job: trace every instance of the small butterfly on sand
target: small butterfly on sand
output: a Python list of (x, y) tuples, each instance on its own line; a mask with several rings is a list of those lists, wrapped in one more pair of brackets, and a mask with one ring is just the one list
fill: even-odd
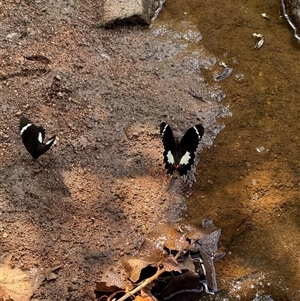
[(23, 143), (28, 152), (30, 153), (34, 160), (38, 159), (39, 155), (40, 156), (49, 150), (52, 145), (55, 145), (59, 138), (55, 135), (50, 138), (46, 143), (44, 143), (45, 135), (45, 130), (40, 125), (39, 127), (32, 123), (29, 119), (25, 117), (21, 117), (20, 122), (20, 134), (22, 138)]
[(165, 166), (168, 174), (172, 174), (175, 170), (179, 172), (181, 176), (186, 175), (189, 170), (194, 163), (195, 156), (195, 152), (204, 133), (204, 129), (202, 125), (199, 124), (194, 126), (187, 130), (187, 131), (179, 142), (178, 140), (174, 138), (173, 132), (170, 126), (163, 121), (160, 125), (160, 134), (161, 134), (164, 147), (164, 160)]

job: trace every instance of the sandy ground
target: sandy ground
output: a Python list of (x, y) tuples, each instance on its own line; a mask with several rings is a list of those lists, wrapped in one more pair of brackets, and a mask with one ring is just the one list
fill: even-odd
[[(94, 5), (92, 1), (69, 1), (59, 5), (54, 1), (38, 1), (34, 3), (22, 1), (1, 2), (0, 60), (1, 140), (0, 232), (0, 253), (12, 256), (10, 263), (30, 280), (29, 288), (14, 287), (15, 301), (21, 294), (24, 301), (33, 293), (32, 300), (89, 300), (86, 294), (87, 287), (94, 285), (95, 280), (117, 266), (122, 255), (137, 253), (146, 236), (158, 222), (173, 223), (185, 206), (182, 196), (167, 189), (170, 179), (164, 170), (159, 125), (164, 120), (171, 124), (175, 131), (180, 135), (188, 128), (196, 123), (202, 123), (206, 130), (201, 147), (210, 145), (222, 126), (216, 124), (215, 116), (226, 114), (226, 110), (218, 103), (223, 97), (222, 92), (208, 87), (199, 74), (199, 68), (211, 63), (209, 58), (182, 55), (185, 50), (185, 45), (157, 38), (147, 28), (133, 27), (106, 30), (98, 26), (98, 13), (101, 8)], [(34, 163), (22, 144), (18, 128), (19, 118), (23, 115), (29, 117), (35, 124), (44, 126), (47, 138), (56, 133), (60, 139), (59, 143)]]

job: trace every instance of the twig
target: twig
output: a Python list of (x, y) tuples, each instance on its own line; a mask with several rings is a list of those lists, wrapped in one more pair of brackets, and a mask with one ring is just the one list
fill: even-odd
[(148, 278), (141, 284), (131, 291), (126, 293), (126, 294), (116, 301), (123, 301), (130, 297), (131, 297), (136, 293), (151, 283), (155, 280), (163, 273), (166, 271), (164, 265), (161, 269), (159, 265), (156, 273), (152, 276)]
[[(119, 299), (115, 301), (123, 301), (130, 297), (131, 297), (138, 292), (151, 283), (155, 280), (163, 273), (167, 270), (163, 264), (160, 264), (159, 263), (157, 272), (152, 276), (148, 278), (142, 283), (134, 289), (127, 293)], [(178, 258), (183, 255), (184, 251), (185, 250), (182, 250), (178, 252), (174, 258), (176, 262)], [(108, 301), (112, 300), (109, 297)]]

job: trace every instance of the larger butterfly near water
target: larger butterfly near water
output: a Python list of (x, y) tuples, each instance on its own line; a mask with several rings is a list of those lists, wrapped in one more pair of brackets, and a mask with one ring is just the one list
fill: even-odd
[(52, 145), (56, 144), (57, 140), (58, 142), (58, 137), (55, 135), (50, 138), (46, 143), (44, 143), (45, 135), (45, 131), (43, 127), (39, 126), (39, 127), (32, 123), (29, 119), (25, 117), (21, 117), (20, 122), (20, 133), (24, 145), (27, 150), (35, 160), (49, 150)]
[(170, 126), (163, 121), (160, 125), (160, 134), (161, 134), (164, 147), (164, 160), (165, 166), (168, 174), (172, 174), (175, 170), (179, 172), (180, 176), (186, 175), (189, 170), (194, 163), (195, 157), (195, 152), (204, 133), (204, 129), (202, 125), (199, 124), (194, 126), (187, 130), (187, 131), (179, 142), (178, 140), (174, 138), (173, 132)]

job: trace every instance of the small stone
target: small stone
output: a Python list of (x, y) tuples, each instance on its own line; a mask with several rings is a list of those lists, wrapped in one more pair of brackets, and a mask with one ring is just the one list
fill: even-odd
[(50, 272), (48, 276), (47, 274), (46, 280), (49, 281), (54, 280), (58, 277), (55, 273), (51, 272), (51, 274)]
[(263, 146), (259, 146), (261, 147), (257, 147), (256, 150), (259, 154), (260, 153), (264, 151), (265, 149), (265, 147)]
[(128, 23), (146, 25), (150, 25), (150, 16), (148, 10), (148, 4), (146, 0), (109, 0), (104, 2), (103, 10), (102, 21), (103, 26), (110, 26), (114, 24), (123, 23), (121, 22)]
[(7, 40), (13, 40), (18, 34), (14, 32), (15, 33), (8, 34), (6, 37)]

